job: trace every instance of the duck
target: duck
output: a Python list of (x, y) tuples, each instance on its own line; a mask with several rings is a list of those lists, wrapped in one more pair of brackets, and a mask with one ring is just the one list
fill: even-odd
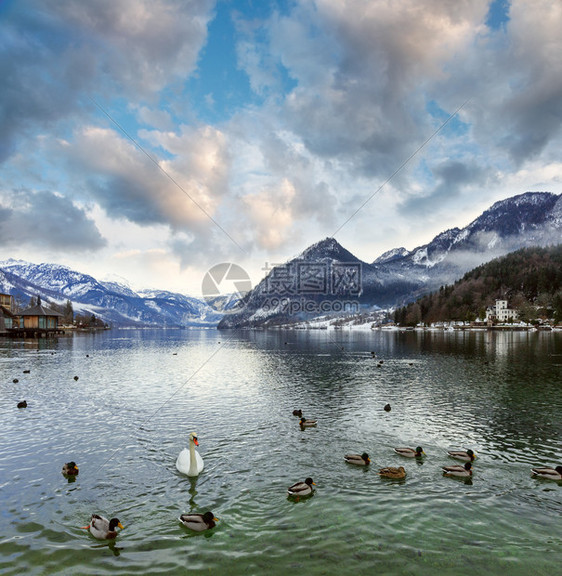
[(317, 425), (317, 420), (309, 419), (304, 418), (306, 417), (301, 417), (299, 423), (302, 428), (308, 427), (312, 427)]
[(179, 521), (188, 528), (195, 531), (200, 532), (213, 528), (218, 520), (210, 510), (203, 514), (183, 514), (179, 517)]
[(470, 449), (464, 451), (448, 451), (448, 455), (453, 458), (463, 461), (469, 462), (473, 462), (476, 457), (475, 453)]
[(302, 410), (300, 409), (296, 410), (293, 410), (293, 415), (302, 418)]
[(202, 458), (195, 448), (195, 446), (199, 446), (198, 438), (196, 433), (192, 432), (189, 436), (189, 448), (184, 448), (177, 457), (176, 463), (176, 467), (179, 472), (191, 477), (197, 477), (204, 467), (204, 463)]
[(442, 467), (443, 473), (447, 476), (464, 477), (468, 477), (472, 476), (472, 466), (471, 462), (465, 462), (464, 466), (458, 465), (446, 466)]
[(425, 453), (420, 445), (414, 449), (408, 447), (394, 448), (394, 451), (398, 454), (402, 456), (409, 457), (409, 458), (420, 457), (425, 454)]
[(379, 470), (379, 474), (381, 477), (395, 479), (401, 479), (405, 478), (406, 474), (405, 468), (401, 466), (397, 468), (395, 467), (386, 467)]
[(361, 454), (346, 454), (344, 457), (345, 461), (348, 463), (360, 466), (364, 466), (369, 465), (371, 461), (368, 454), (365, 452)]
[(549, 467), (545, 467), (533, 468), (531, 469), (533, 476), (553, 480), (562, 480), (562, 466), (556, 466), (555, 468)]
[(79, 470), (75, 462), (71, 461), (72, 462), (65, 463), (62, 468), (62, 474), (65, 476), (76, 476), (79, 474)]
[(122, 529), (124, 528), (118, 518), (113, 518), (110, 520), (97, 514), (92, 514), (91, 520), (89, 525), (81, 528), (91, 531), (90, 532), (96, 539), (115, 539), (118, 534), (116, 530), (117, 526)]
[(307, 477), (304, 482), (298, 482), (294, 484), (288, 488), (288, 496), (298, 496), (296, 497), (312, 495), (313, 491), (312, 485), (317, 485), (313, 482), (312, 478)]
[(388, 412), (392, 411), (391, 410), (391, 406), (388, 402), (384, 407), (384, 410)]
[(27, 407), (27, 403), (26, 400), (24, 400), (19, 402), (18, 401), (17, 408), (21, 409)]

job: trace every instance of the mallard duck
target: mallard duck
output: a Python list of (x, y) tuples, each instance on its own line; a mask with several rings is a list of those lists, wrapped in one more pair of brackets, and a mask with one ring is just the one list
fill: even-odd
[(343, 457), (347, 463), (362, 466), (370, 465), (371, 461), (368, 454), (365, 452), (362, 454), (347, 454)]
[(218, 521), (218, 518), (214, 517), (213, 513), (209, 511), (203, 514), (182, 514), (179, 518), (179, 520), (183, 525), (192, 530), (200, 532), (214, 527)]
[(195, 446), (199, 446), (196, 432), (192, 432), (189, 437), (189, 448), (184, 448), (177, 457), (176, 463), (176, 467), (178, 471), (191, 477), (198, 476), (205, 466), (202, 458), (195, 448)]
[(300, 409), (296, 410), (293, 410), (293, 415), (302, 418), (302, 410)]
[(391, 405), (387, 403), (384, 407), (384, 410), (388, 412), (392, 411), (391, 410)]
[(458, 465), (446, 466), (442, 467), (443, 473), (448, 476), (463, 477), (468, 477), (472, 476), (472, 465), (469, 461), (463, 465), (465, 466)]
[(398, 454), (402, 456), (409, 457), (409, 458), (420, 457), (426, 453), (421, 449), (423, 448), (419, 446), (414, 449), (408, 447), (394, 448), (394, 451)]
[(91, 520), (89, 525), (81, 528), (88, 530), (88, 528), (93, 536), (98, 539), (114, 539), (118, 534), (116, 527), (123, 529), (123, 526), (117, 517), (109, 520), (97, 514), (92, 514)]
[(531, 470), (533, 475), (542, 478), (554, 480), (562, 480), (562, 466), (556, 466), (556, 468), (548, 467), (532, 468)]
[(295, 496), (299, 497), (302, 496), (306, 496), (312, 494), (313, 490), (312, 486), (316, 485), (313, 481), (311, 477), (307, 477), (304, 482), (298, 482), (294, 484), (288, 488), (288, 496)]
[(317, 420), (309, 419), (302, 417), (299, 422), (300, 426), (304, 428), (307, 427), (312, 427), (317, 425)]
[(66, 476), (76, 476), (79, 474), (79, 470), (75, 462), (71, 461), (72, 462), (65, 463), (62, 468), (62, 474)]
[(18, 402), (17, 407), (17, 408), (22, 409), (20, 408), (25, 408), (27, 407), (27, 403), (26, 400), (25, 400)]
[(463, 461), (471, 462), (475, 460), (476, 456), (474, 452), (470, 449), (464, 451), (448, 451), (448, 455), (453, 458)]
[(379, 470), (379, 474), (381, 477), (395, 479), (401, 479), (405, 478), (406, 474), (405, 468), (401, 466), (397, 468), (395, 467), (386, 467)]
[(347, 454), (343, 457), (345, 461), (349, 464), (354, 464), (357, 466), (367, 466), (372, 462), (367, 452), (363, 452), (363, 454)]

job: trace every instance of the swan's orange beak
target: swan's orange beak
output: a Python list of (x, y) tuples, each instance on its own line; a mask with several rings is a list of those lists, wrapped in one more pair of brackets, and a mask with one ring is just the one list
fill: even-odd
[(90, 527), (90, 525), (84, 527), (80, 527), (80, 529), (83, 529), (88, 530)]
[(197, 446), (199, 446), (199, 442), (198, 442), (197, 438), (192, 439), (194, 440), (194, 444)]

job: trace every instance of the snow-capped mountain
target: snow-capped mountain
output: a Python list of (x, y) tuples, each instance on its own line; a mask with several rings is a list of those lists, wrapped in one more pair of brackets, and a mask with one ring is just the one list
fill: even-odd
[(41, 296), (42, 300), (63, 304), (68, 300), (72, 302), (75, 313), (92, 314), (106, 322), (116, 325), (137, 326), (215, 326), (223, 316), (204, 301), (181, 294), (165, 291), (152, 291), (135, 292), (128, 286), (115, 281), (101, 282), (90, 276), (56, 264), (35, 264), (19, 260), (10, 259), (0, 263), (0, 292), (12, 294), (23, 303), (27, 303), (30, 297)]
[[(237, 312), (224, 317), (218, 328), (225, 328), (264, 325), (302, 320), (318, 315), (318, 301), (342, 300), (342, 295), (358, 304), (361, 308), (390, 307), (406, 303), (443, 285), (452, 283), (476, 266), (523, 247), (556, 244), (562, 241), (562, 196), (544, 192), (528, 192), (523, 194), (498, 202), (463, 229), (453, 228), (440, 233), (429, 243), (409, 251), (402, 247), (385, 252), (371, 263), (362, 262), (332, 238), (328, 238), (307, 248), (303, 253), (283, 266), (275, 269), (247, 295)], [(325, 271), (330, 274), (360, 265), (360, 290), (343, 294), (332, 293), (328, 282), (328, 290), (306, 291), (306, 285), (299, 286), (299, 270), (311, 268), (314, 263), (318, 265), (318, 273)], [(285, 275), (285, 286), (281, 281)]]
[[(40, 296), (42, 300), (64, 304), (70, 299), (75, 312), (90, 314), (115, 325), (160, 326), (217, 326), (223, 328), (266, 325), (302, 320), (320, 316), (387, 308), (406, 303), (459, 279), (469, 270), (492, 259), (523, 247), (559, 244), (562, 239), (562, 196), (544, 192), (529, 192), (496, 203), (463, 229), (455, 228), (444, 231), (427, 244), (411, 250), (401, 247), (386, 252), (370, 263), (361, 261), (332, 238), (327, 238), (311, 246), (282, 266), (276, 266), (240, 303), (228, 296), (218, 296), (214, 302), (207, 302), (181, 294), (160, 290), (134, 291), (117, 277), (101, 281), (58, 264), (37, 264), (11, 259), (0, 262), (0, 292), (12, 294), (24, 305), (33, 297)], [(346, 309), (343, 305), (355, 306), (356, 310)]]
[(418, 286), (406, 299), (411, 299), (438, 288), (442, 285), (452, 283), (473, 268), (500, 256), (524, 247), (557, 244), (562, 241), (562, 196), (544, 192), (528, 192), (496, 203), (463, 229), (454, 228), (439, 234), (430, 243), (416, 248), (402, 257), (380, 263), (378, 258), (373, 264), (378, 271), (394, 275), (402, 275)]

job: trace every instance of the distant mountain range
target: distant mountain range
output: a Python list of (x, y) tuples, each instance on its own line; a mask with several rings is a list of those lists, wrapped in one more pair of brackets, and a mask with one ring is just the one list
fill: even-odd
[[(264, 326), (300, 321), (329, 312), (337, 312), (342, 303), (356, 303), (361, 310), (377, 307), (385, 308), (403, 305), (444, 285), (453, 283), (471, 269), (495, 258), (524, 247), (560, 244), (562, 236), (562, 196), (544, 192), (529, 192), (496, 203), (463, 229), (453, 228), (438, 235), (429, 243), (409, 251), (402, 247), (386, 252), (370, 263), (362, 262), (332, 238), (328, 238), (306, 249), (303, 253), (270, 274), (244, 298), (240, 310), (223, 318), (218, 328), (230, 328)], [(306, 285), (307, 275), (313, 272), (316, 264), (316, 285), (313, 277)], [(339, 276), (348, 269), (347, 284), (340, 282)], [(360, 278), (353, 279), (354, 269), (360, 269)], [(342, 289), (334, 291), (335, 282)], [(322, 273), (327, 281), (322, 284)], [(351, 311), (342, 309), (343, 313)]]
[(26, 304), (31, 297), (40, 296), (42, 300), (63, 303), (70, 299), (75, 313), (92, 314), (108, 323), (121, 326), (200, 327), (215, 327), (224, 314), (217, 312), (218, 306), (212, 307), (202, 300), (177, 293), (161, 290), (148, 290), (136, 292), (124, 284), (116, 282), (100, 282), (91, 276), (74, 271), (67, 267), (55, 264), (33, 264), (25, 261), (9, 259), (0, 263), (0, 292), (11, 294)]
[(562, 196), (544, 192), (529, 192), (497, 203), (463, 229), (454, 228), (441, 233), (430, 242), (411, 251), (399, 248), (386, 252), (370, 263), (363, 262), (332, 238), (327, 238), (307, 248), (300, 256), (274, 269), (235, 307), (228, 295), (209, 302), (181, 294), (162, 290), (135, 291), (120, 281), (104, 282), (57, 264), (37, 264), (11, 259), (0, 262), (0, 292), (12, 294), (26, 304), (32, 296), (62, 304), (70, 299), (75, 312), (93, 314), (106, 322), (121, 326), (204, 327), (234, 328), (267, 326), (331, 314), (347, 313), (362, 310), (400, 306), (440, 287), (454, 282), (475, 267), (520, 248), (560, 243), (562, 236)]

